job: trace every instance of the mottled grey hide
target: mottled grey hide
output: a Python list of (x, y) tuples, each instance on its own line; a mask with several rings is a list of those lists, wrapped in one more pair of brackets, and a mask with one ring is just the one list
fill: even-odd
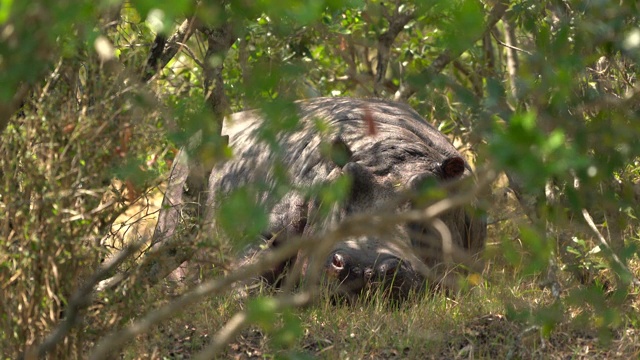
[[(300, 123), (296, 130), (278, 135), (277, 142), (282, 150), (276, 153), (263, 141), (258, 140), (257, 134), (261, 125), (265, 122), (257, 111), (237, 113), (228, 118), (222, 133), (229, 136), (229, 142), (234, 154), (232, 159), (213, 168), (209, 179), (206, 218), (215, 224), (216, 210), (227, 194), (241, 186), (257, 182), (266, 185), (258, 195), (258, 200), (271, 208), (269, 226), (263, 233), (272, 246), (297, 236), (320, 233), (352, 214), (391, 210), (381, 207), (396, 198), (399, 193), (430, 179), (444, 182), (472, 176), (471, 169), (447, 138), (430, 125), (408, 106), (379, 100), (342, 98), (318, 98), (298, 103), (300, 110)], [(384, 235), (344, 240), (335, 246), (324, 263), (325, 277), (338, 284), (338, 291), (347, 294), (358, 294), (370, 284), (382, 284), (393, 292), (405, 293), (423, 286), (424, 280)], [(302, 189), (336, 179), (344, 174), (351, 176), (352, 184), (348, 198), (327, 217), (321, 218), (316, 214), (320, 201), (293, 190), (278, 199), (272, 199), (271, 195), (276, 193), (273, 166), (274, 161), (282, 166), (292, 187)], [(486, 222), (461, 208), (450, 211), (440, 218), (450, 232), (450, 242), (473, 257), (483, 248), (486, 234)], [(431, 267), (443, 262), (441, 232), (424, 224), (402, 224), (395, 231), (397, 239), (410, 246), (424, 263)], [(266, 281), (275, 282), (286, 266), (305, 259), (292, 259), (265, 275)], [(342, 157), (334, 157), (321, 150), (327, 148), (342, 151)], [(319, 120), (325, 123), (329, 131), (319, 132), (316, 125)], [(411, 208), (409, 201), (399, 205), (397, 210)]]

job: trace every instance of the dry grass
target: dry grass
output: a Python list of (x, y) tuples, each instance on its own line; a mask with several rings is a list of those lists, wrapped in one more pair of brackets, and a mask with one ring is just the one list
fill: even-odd
[[(555, 359), (578, 358), (637, 358), (640, 353), (638, 331), (634, 324), (627, 321), (611, 331), (611, 339), (602, 339), (596, 328), (581, 326), (566, 319), (548, 335), (543, 335), (542, 329), (514, 315), (507, 315), (510, 302), (532, 306), (550, 301), (548, 293), (521, 285), (509, 286), (504, 283), (496, 285), (482, 285), (465, 294), (452, 297), (439, 294), (412, 300), (396, 308), (380, 303), (354, 305), (334, 304), (326, 298), (306, 309), (299, 309), (291, 312), (300, 322), (302, 336), (289, 342), (279, 343), (276, 335), (255, 326), (243, 332), (228, 348), (223, 357), (242, 359), (271, 358), (295, 358), (302, 355), (325, 359), (374, 359), (409, 358), (413, 359), (502, 358), (550, 358)], [(124, 351), (124, 359), (148, 358), (156, 359), (171, 358), (187, 358), (203, 349), (213, 335), (234, 312), (243, 307), (232, 295), (209, 300), (185, 312), (147, 335), (140, 337)], [(630, 309), (628, 316), (634, 316)]]
[[(112, 253), (123, 249), (127, 243), (128, 244), (144, 239), (151, 239), (161, 206), (163, 199), (164, 187), (163, 185), (153, 189), (140, 197), (133, 203), (125, 205), (124, 211), (113, 223), (107, 235), (102, 239), (101, 244)], [(114, 180), (113, 188), (122, 188), (123, 184), (120, 181)], [(107, 194), (102, 202), (108, 201), (114, 194)]]

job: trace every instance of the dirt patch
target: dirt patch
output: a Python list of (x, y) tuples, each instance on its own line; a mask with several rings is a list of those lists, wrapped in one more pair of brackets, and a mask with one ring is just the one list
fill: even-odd
[[(164, 195), (164, 184), (150, 190), (146, 193), (139, 197), (131, 204), (125, 204), (126, 210), (114, 221), (108, 234), (103, 239), (101, 243), (108, 251), (112, 253), (120, 250), (128, 244), (143, 239), (150, 241), (157, 222), (159, 211), (161, 207)], [(116, 182), (113, 188), (119, 188)]]

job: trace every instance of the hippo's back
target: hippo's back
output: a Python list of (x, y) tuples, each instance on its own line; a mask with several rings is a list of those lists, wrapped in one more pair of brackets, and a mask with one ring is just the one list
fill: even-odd
[(439, 162), (449, 157), (458, 155), (457, 151), (445, 136), (429, 124), (408, 105), (375, 99), (331, 98), (316, 98), (297, 102), (299, 109), (299, 123), (295, 130), (279, 134), (276, 142), (280, 152), (274, 151), (258, 133), (267, 120), (258, 111), (254, 110), (232, 114), (225, 122), (222, 135), (228, 135), (230, 144), (234, 154), (233, 159), (225, 163), (211, 176), (216, 188), (227, 191), (239, 185), (258, 180), (268, 180), (270, 169), (276, 156), (288, 169), (293, 183), (299, 185), (308, 185), (325, 179), (331, 169), (326, 166), (319, 147), (322, 142), (329, 142), (338, 135), (361, 160), (370, 164), (379, 160), (378, 152), (384, 151), (384, 146), (372, 150), (376, 144), (391, 144), (415, 148), (425, 157), (424, 162)]

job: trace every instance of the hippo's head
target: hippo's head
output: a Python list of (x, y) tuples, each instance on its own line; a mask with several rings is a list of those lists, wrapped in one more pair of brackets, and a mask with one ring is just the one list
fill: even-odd
[[(363, 144), (354, 151), (348, 150), (348, 161), (333, 168), (332, 174), (347, 176), (351, 179), (351, 188), (347, 199), (337, 206), (328, 220), (335, 224), (355, 214), (381, 214), (405, 210), (419, 206), (419, 202), (399, 198), (409, 190), (416, 190), (426, 183), (436, 184), (458, 179), (469, 174), (468, 166), (458, 154), (446, 155), (434, 154), (429, 147), (414, 143), (395, 141), (392, 137)], [(338, 293), (352, 298), (365, 292), (385, 294), (394, 297), (403, 297), (424, 287), (425, 279), (415, 267), (417, 258), (430, 267), (442, 262), (442, 234), (430, 224), (411, 223), (387, 226), (383, 234), (350, 238), (335, 244), (324, 264), (325, 277), (329, 283), (334, 285)], [(468, 248), (469, 219), (463, 209), (455, 209), (442, 216), (441, 221), (448, 228), (447, 239), (459, 248)], [(405, 243), (404, 251), (397, 246)], [(406, 249), (410, 249), (411, 255), (407, 254)]]

